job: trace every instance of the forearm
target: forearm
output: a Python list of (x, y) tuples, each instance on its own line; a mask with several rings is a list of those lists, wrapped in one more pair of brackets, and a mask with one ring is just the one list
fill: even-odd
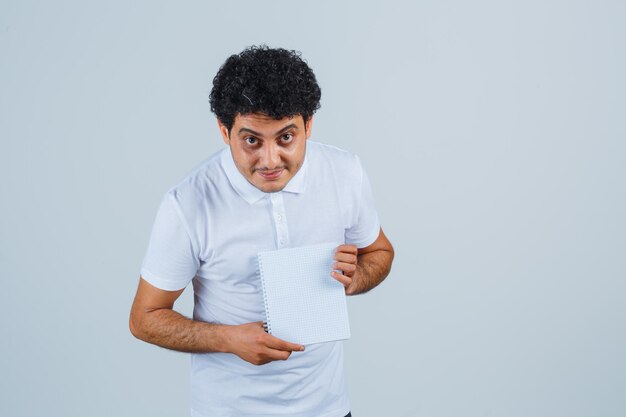
[(138, 324), (134, 324), (131, 318), (131, 331), (137, 338), (162, 347), (178, 351), (194, 353), (223, 352), (232, 353), (244, 360), (255, 365), (260, 365), (277, 360), (287, 360), (293, 351), (304, 351), (304, 346), (279, 339), (269, 334), (264, 330), (262, 322), (254, 322), (237, 325), (224, 325), (195, 321), (185, 317), (179, 313), (170, 309), (159, 309), (144, 313)]
[(212, 352), (222, 352), (227, 351), (227, 334), (229, 326), (198, 321), (190, 319), (171, 309), (160, 309), (143, 313), (138, 321), (133, 327), (133, 334), (139, 339), (165, 348), (183, 352), (201, 353)]
[(354, 295), (366, 292), (380, 284), (389, 274), (394, 255), (393, 251), (380, 250), (358, 255), (357, 260), (356, 271), (351, 284), (346, 291), (346, 295)]

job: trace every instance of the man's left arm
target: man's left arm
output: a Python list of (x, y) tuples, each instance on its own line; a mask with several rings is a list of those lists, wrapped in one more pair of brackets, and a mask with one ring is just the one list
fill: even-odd
[(378, 237), (373, 243), (366, 247), (362, 248), (358, 248), (354, 245), (341, 245), (337, 247), (335, 255), (335, 262), (333, 268), (342, 272), (331, 271), (331, 275), (345, 286), (346, 295), (354, 295), (366, 292), (380, 284), (389, 274), (394, 256), (394, 251), (390, 242), (384, 234), (381, 227)]

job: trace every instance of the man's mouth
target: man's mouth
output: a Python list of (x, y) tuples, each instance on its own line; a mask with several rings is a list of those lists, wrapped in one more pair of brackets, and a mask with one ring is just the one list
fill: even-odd
[(269, 180), (273, 180), (279, 178), (284, 170), (284, 167), (280, 169), (271, 171), (257, 171), (264, 179)]

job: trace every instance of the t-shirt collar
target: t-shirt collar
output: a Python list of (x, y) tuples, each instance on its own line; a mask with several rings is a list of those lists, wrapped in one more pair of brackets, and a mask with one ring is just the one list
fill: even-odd
[[(250, 204), (253, 204), (262, 198), (271, 194), (262, 191), (250, 183), (239, 171), (235, 164), (229, 147), (225, 147), (221, 153), (221, 162), (229, 181), (238, 194)], [(280, 192), (288, 192), (298, 194), (304, 192), (306, 187), (306, 176), (308, 164), (308, 157), (306, 152), (305, 157), (302, 165), (296, 174)]]

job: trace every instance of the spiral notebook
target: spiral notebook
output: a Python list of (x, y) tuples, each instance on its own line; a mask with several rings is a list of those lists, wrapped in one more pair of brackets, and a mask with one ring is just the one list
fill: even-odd
[(274, 336), (287, 341), (304, 345), (346, 339), (350, 337), (346, 298), (343, 285), (330, 275), (334, 261), (334, 252), (339, 243), (326, 243), (317, 245), (262, 252), (258, 254), (259, 273), (261, 281), (264, 299), (267, 331)]

